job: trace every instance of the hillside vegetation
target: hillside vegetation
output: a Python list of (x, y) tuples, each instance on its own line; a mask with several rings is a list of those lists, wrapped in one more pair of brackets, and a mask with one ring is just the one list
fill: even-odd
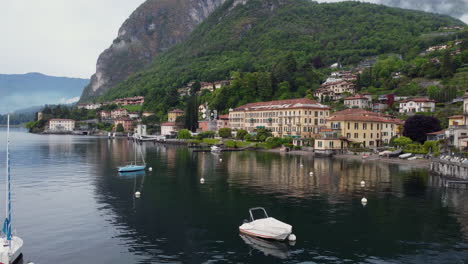
[(239, 1), (229, 0), (194, 30), (187, 40), (158, 57), (149, 68), (133, 76), (108, 91), (100, 100), (106, 100), (125, 96), (146, 95), (145, 109), (152, 110), (161, 115), (171, 108), (183, 106), (183, 102), (177, 93), (177, 89), (192, 80), (213, 81), (231, 77), (233, 71), (253, 75), (248, 78), (233, 76), (245, 83), (226, 95), (227, 99), (213, 104), (234, 106), (246, 102), (306, 95), (308, 90), (317, 88), (327, 71), (322, 67), (338, 61), (345, 65), (356, 64), (366, 57), (388, 53), (395, 53), (413, 57), (417, 49), (421, 34), (438, 30), (441, 26), (462, 25), (463, 23), (451, 17), (357, 2), (319, 3), (302, 0), (250, 0), (243, 4)]

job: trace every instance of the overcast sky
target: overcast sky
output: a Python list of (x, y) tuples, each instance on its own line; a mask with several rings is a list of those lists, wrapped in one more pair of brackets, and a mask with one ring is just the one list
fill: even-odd
[[(125, 20), (144, 0), (0, 0), (0, 33), (2, 40), (0, 51), (0, 73), (15, 73), (38, 72), (50, 75), (89, 78), (95, 71), (95, 66), (98, 55), (111, 44), (112, 40), (117, 36), (118, 29)], [(455, 14), (459, 17), (463, 16), (464, 23), (468, 23), (468, 0), (369, 0), (367, 1), (395, 5), (402, 5), (428, 11), (436, 11)], [(320, 0), (334, 2), (337, 0)]]

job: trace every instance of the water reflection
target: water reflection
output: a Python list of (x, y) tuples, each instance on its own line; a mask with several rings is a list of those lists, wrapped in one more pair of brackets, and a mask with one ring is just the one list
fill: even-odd
[(277, 258), (284, 259), (288, 258), (290, 255), (289, 251), (289, 247), (287, 246), (286, 242), (271, 241), (241, 234), (240, 235), (241, 239), (249, 246), (253, 248), (254, 249), (261, 251), (265, 256), (273, 256)]
[[(465, 251), (468, 228), (467, 192), (442, 188), (443, 180), (431, 176), (424, 170), (370, 161), (365, 162), (261, 152), (203, 153), (195, 153), (185, 148), (143, 143), (143, 152), (148, 165), (154, 171), (132, 176), (119, 175), (116, 168), (134, 158), (134, 144), (125, 139), (108, 140), (90, 137), (54, 136), (26, 135), (12, 150), (15, 173), (15, 209), (18, 229), (27, 241), (25, 252), (37, 263), (146, 263), (175, 262), (200, 263), (209, 262), (264, 263), (287, 262), (348, 263), (463, 263), (468, 257)], [(238, 228), (250, 207), (264, 206), (272, 216), (291, 225), (298, 238), (297, 244), (293, 246), (272, 245), (239, 237)], [(359, 200), (365, 195), (368, 199), (368, 205), (363, 208)], [(136, 190), (141, 191), (141, 199), (134, 199)], [(365, 187), (359, 186), (362, 180), (366, 181)], [(206, 180), (205, 184), (199, 184), (202, 177)], [(85, 257), (81, 252), (90, 252)]]

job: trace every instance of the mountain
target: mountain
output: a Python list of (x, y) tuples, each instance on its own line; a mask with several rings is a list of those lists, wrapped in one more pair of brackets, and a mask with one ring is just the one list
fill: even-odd
[(49, 76), (39, 73), (29, 73), (25, 74), (0, 74), (0, 113), (12, 112), (18, 109), (25, 108), (36, 105), (64, 103), (68, 103), (72, 101), (77, 101), (85, 86), (89, 83), (88, 79)]
[(96, 67), (96, 73), (91, 77), (91, 81), (84, 91), (81, 97), (81, 101), (86, 101), (92, 98), (103, 94), (106, 90), (124, 80), (132, 74), (141, 70), (158, 55), (186, 39), (190, 32), (219, 6), (226, 0), (148, 0), (132, 13), (119, 30), (117, 38), (113, 41), (112, 45), (99, 56)]
[[(228, 0), (195, 29), (187, 39), (155, 58), (151, 65), (141, 72), (134, 74), (125, 81), (104, 93), (101, 100), (134, 95), (147, 95), (146, 108), (163, 112), (179, 103), (176, 88), (180, 87), (192, 80), (213, 81), (229, 78), (231, 71), (252, 72), (265, 72), (280, 71), (279, 67), (303, 68), (316, 59), (328, 65), (339, 60), (343, 64), (354, 64), (366, 57), (388, 53), (404, 54), (414, 47), (414, 41), (421, 34), (438, 30), (441, 26), (464, 25), (461, 21), (447, 16), (389, 7), (373, 4), (356, 2), (320, 3), (303, 0)], [(302, 86), (309, 86), (305, 75), (297, 77), (305, 79)], [(293, 57), (289, 66), (283, 61), (289, 57)], [(275, 82), (274, 89), (279, 89), (279, 82)]]

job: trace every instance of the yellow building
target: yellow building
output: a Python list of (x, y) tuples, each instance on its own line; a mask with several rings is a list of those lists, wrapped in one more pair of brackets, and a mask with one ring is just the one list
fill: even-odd
[(169, 112), (168, 113), (168, 122), (176, 122), (177, 118), (184, 115), (184, 111), (183, 111), (179, 109), (175, 109)]
[(306, 98), (294, 99), (253, 103), (247, 104), (230, 110), (229, 117), (229, 125), (231, 129), (236, 130), (243, 129), (252, 134), (257, 128), (265, 128), (271, 130), (274, 136), (284, 137), (285, 136), (312, 137), (318, 133), (320, 127), (325, 127), (325, 119), (329, 117), (331, 109), (327, 106)]
[(453, 115), (455, 116), (451, 116), (447, 119), (449, 120), (448, 126), (449, 124), (449, 127), (453, 126), (457, 126), (464, 125), (464, 116), (462, 115)]
[(333, 113), (327, 120), (327, 126), (335, 130), (340, 131), (342, 137), (347, 139), (351, 143), (360, 143), (365, 147), (378, 147), (390, 142), (391, 138), (398, 135), (399, 127), (402, 123), (402, 121), (385, 115), (360, 109), (349, 109)]

